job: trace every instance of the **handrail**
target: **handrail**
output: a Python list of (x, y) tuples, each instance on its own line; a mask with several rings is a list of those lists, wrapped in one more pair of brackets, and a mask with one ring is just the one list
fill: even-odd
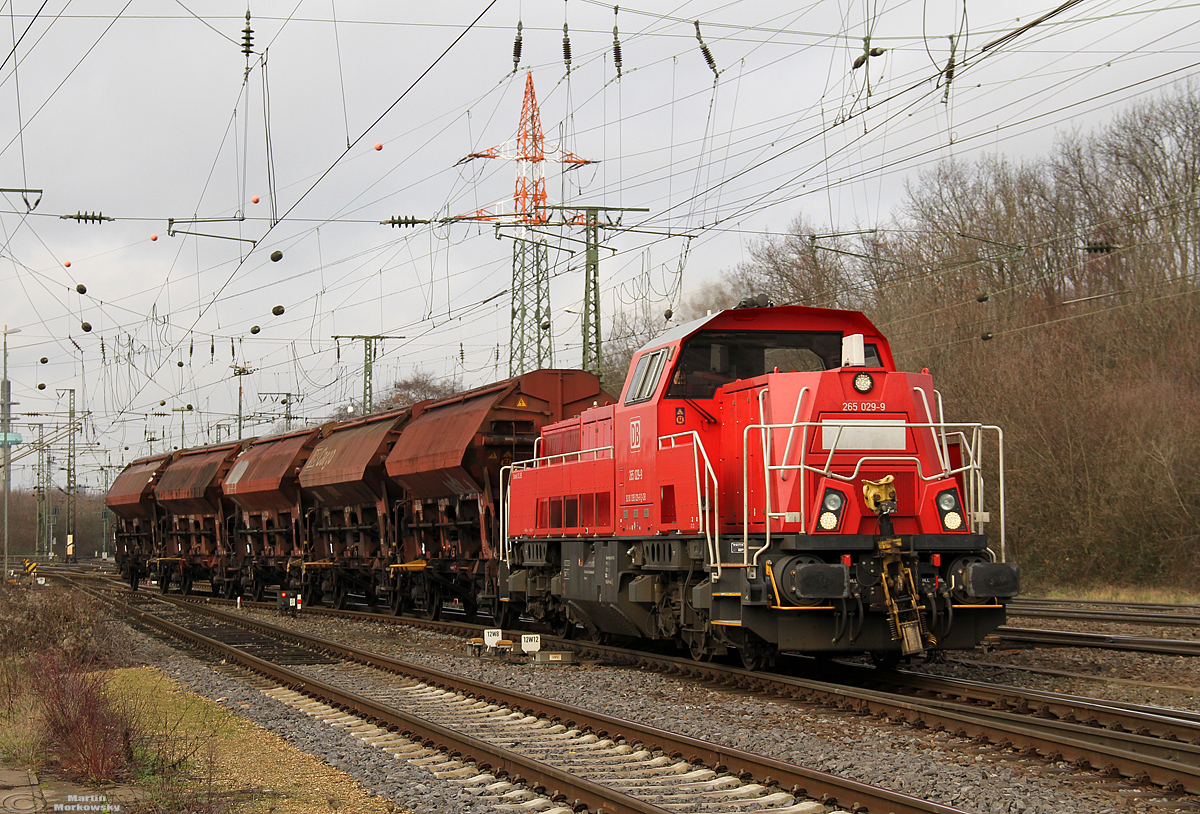
[[(800, 391), (797, 400), (791, 424), (795, 425), (799, 417), (800, 410), (804, 397), (809, 391), (809, 386), (804, 386)], [(795, 427), (793, 426), (789, 432), (782, 459), (782, 463), (786, 464), (790, 454), (794, 437)], [(781, 479), (786, 481), (787, 477), (787, 470), (783, 470), (780, 475)]]
[[(742, 462), (743, 476), (743, 515), (743, 564), (748, 566), (749, 530), (749, 499), (748, 466), (749, 457), (747, 443), (749, 428), (761, 425), (749, 425), (743, 432), (743, 458)], [(763, 407), (763, 398), (767, 391), (768, 387), (763, 387), (758, 393), (757, 397), (761, 422), (765, 423), (765, 417)], [(766, 511), (770, 512), (770, 489), (769, 478), (764, 475), (764, 487), (766, 495)], [(763, 452), (765, 472), (770, 470), (767, 448), (767, 439), (763, 435)], [(769, 540), (770, 530), (767, 522), (767, 535)]]
[[(782, 483), (788, 470), (800, 471), (800, 524), (806, 529), (807, 508), (804, 490), (806, 472), (847, 483), (857, 480), (865, 464), (888, 463), (910, 465), (921, 482), (930, 482), (961, 474), (965, 475), (964, 506), (970, 508), (972, 525), (979, 531), (986, 522), (984, 508), (983, 453), (985, 431), (997, 432), (999, 487), (1000, 562), (1006, 559), (1006, 526), (1004, 476), (1003, 431), (998, 426), (973, 423), (948, 424), (930, 411), (926, 394), (921, 391), (930, 421), (924, 422), (890, 419), (866, 420), (854, 419), (793, 422), (786, 424), (750, 424), (743, 428), (742, 458), (743, 492), (743, 566), (757, 569), (762, 553), (770, 547), (773, 521), (787, 516), (787, 512), (773, 512), (772, 473), (777, 472)], [(924, 462), (916, 455), (881, 455), (863, 451), (839, 449), (843, 430), (850, 427), (903, 427), (905, 432), (928, 428), (932, 433), (940, 471), (926, 474)], [(764, 542), (751, 556), (749, 542), (749, 470), (750, 432), (757, 432), (763, 441), (764, 511)], [(799, 462), (789, 464), (786, 456), (780, 464), (772, 463), (769, 453), (773, 432), (785, 429), (789, 430), (789, 446), (797, 428), (801, 429), (801, 448)], [(834, 429), (836, 433), (822, 466), (808, 463), (809, 429)], [(860, 452), (849, 475), (833, 471), (834, 454), (851, 454)], [(948, 440), (953, 437), (959, 438), (962, 460), (958, 466), (951, 465)], [(762, 406), (763, 389), (759, 394), (760, 414), (765, 415)]]
[[(502, 466), (500, 472), (502, 501), (501, 508), (501, 516), (503, 539), (501, 559), (507, 564), (511, 564), (511, 553), (512, 547), (509, 525), (511, 514), (511, 495), (512, 475), (514, 471), (535, 469), (547, 462), (574, 456), (580, 456), (590, 453), (609, 451), (615, 453), (615, 445), (605, 446), (541, 457), (536, 457)], [(615, 460), (615, 455), (607, 458), (596, 457), (590, 460)], [(535, 441), (535, 452), (538, 448), (539, 436)], [(578, 462), (583, 462), (581, 458)]]
[[(511, 565), (510, 559), (511, 543), (509, 528), (511, 492), (511, 478), (512, 464), (502, 465), (500, 471), (501, 517), (503, 540), (501, 551), (501, 560), (507, 565)], [(509, 478), (506, 484), (506, 473)]]
[[(710, 562), (716, 566), (716, 579), (720, 578), (721, 568), (717, 529), (717, 522), (719, 507), (719, 484), (707, 452), (696, 430), (659, 437), (659, 449), (663, 450), (663, 441), (672, 441), (671, 448), (675, 448), (674, 438), (690, 437), (693, 442), (693, 459), (697, 493), (697, 500), (700, 510), (701, 530), (705, 537)], [(702, 496), (701, 491), (700, 461), (702, 457), (705, 474)], [(709, 491), (710, 481), (712, 486), (711, 495)], [(713, 496), (717, 496), (717, 501), (713, 501)]]
[[(607, 445), (607, 446), (578, 450), (547, 456), (532, 458), (520, 461), (514, 461), (511, 467), (515, 469), (523, 469), (537, 468), (542, 464), (559, 459), (563, 459), (574, 456), (580, 456), (591, 453), (609, 451), (615, 451), (615, 445)], [(590, 460), (616, 460), (612, 458), (601, 458), (597, 457)]]
[[(936, 418), (930, 407), (927, 395), (923, 388), (913, 386), (913, 391), (919, 394), (929, 420), (935, 428), (940, 425), (942, 429), (942, 443), (939, 444), (936, 432), (931, 432), (934, 447), (944, 473), (948, 470), (948, 449), (944, 449), (946, 442), (944, 421), (939, 421), (941, 414)], [(940, 395), (935, 389), (935, 393), (938, 397), (940, 411)]]

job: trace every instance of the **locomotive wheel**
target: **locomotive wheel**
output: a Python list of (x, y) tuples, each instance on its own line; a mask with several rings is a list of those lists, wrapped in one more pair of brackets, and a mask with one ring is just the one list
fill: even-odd
[(693, 638), (689, 643), (689, 654), (694, 661), (704, 663), (712, 661), (714, 655), (714, 651), (708, 647), (706, 641), (702, 641), (698, 638)]
[(567, 640), (572, 639), (576, 631), (576, 623), (571, 619), (567, 613), (563, 612), (551, 625), (552, 634), (559, 638)]
[(519, 603), (509, 601), (499, 603), (500, 607), (495, 619), (497, 626), (503, 629), (512, 628), (519, 619), (522, 609)]
[(737, 649), (743, 666), (748, 670), (759, 671), (773, 666), (774, 659), (771, 647), (764, 643), (752, 643)]
[(871, 659), (876, 668), (882, 670), (888, 670), (895, 669), (899, 664), (901, 660), (901, 653), (893, 651), (880, 651), (876, 650), (870, 652)]

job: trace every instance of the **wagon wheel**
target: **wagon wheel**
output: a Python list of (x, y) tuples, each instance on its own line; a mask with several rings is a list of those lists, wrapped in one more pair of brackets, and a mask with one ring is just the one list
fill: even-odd
[(370, 587), (365, 590), (364, 594), (366, 605), (372, 608), (376, 607), (378, 603), (378, 595), (376, 591), (373, 587)]
[(169, 593), (171, 583), (173, 575), (171, 570), (164, 570), (160, 573), (159, 580), (159, 589), (161, 594), (165, 595)]
[(345, 608), (349, 591), (348, 590), (348, 585), (339, 581), (335, 586), (332, 604), (332, 609), (341, 610)]
[(223, 595), (227, 599), (234, 599), (241, 595), (243, 591), (240, 582), (233, 580), (229, 580), (224, 583)]
[(421, 615), (426, 619), (432, 621), (437, 621), (440, 617), (442, 609), (443, 593), (442, 589), (440, 585), (430, 580), (426, 582), (425, 591), (425, 604)]
[(192, 593), (193, 579), (191, 575), (187, 574), (181, 574), (180, 579), (180, 586), (179, 590), (182, 595), (187, 596)]
[(396, 578), (389, 597), (389, 608), (392, 616), (401, 616), (412, 611), (414, 605), (410, 587), (406, 578), (404, 579)]
[(255, 602), (262, 602), (265, 594), (266, 585), (260, 578), (256, 578), (251, 582), (250, 593), (250, 599)]

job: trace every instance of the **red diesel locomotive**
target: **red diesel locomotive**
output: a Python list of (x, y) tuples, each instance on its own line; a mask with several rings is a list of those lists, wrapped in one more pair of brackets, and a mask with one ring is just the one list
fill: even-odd
[[(763, 298), (669, 330), (636, 353), (619, 401), (543, 428), (535, 457), (505, 468), (507, 538), (502, 552), (501, 593), (506, 619), (530, 615), (567, 631), (580, 622), (594, 634), (677, 641), (700, 660), (735, 649), (750, 669), (771, 665), (780, 651), (868, 652), (886, 661), (931, 650), (972, 647), (1006, 619), (1002, 600), (1018, 593), (1018, 568), (1003, 561), (1003, 438), (996, 427), (946, 423), (930, 374), (897, 372), (886, 340), (862, 313), (802, 307), (767, 307)], [(984, 507), (985, 452), (994, 463), (999, 499), (999, 559), (989, 547), (982, 528), (992, 519)]]

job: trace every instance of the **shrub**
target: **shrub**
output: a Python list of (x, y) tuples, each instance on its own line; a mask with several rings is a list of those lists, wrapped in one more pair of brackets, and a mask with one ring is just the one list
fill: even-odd
[(128, 774), (133, 760), (134, 716), (131, 710), (114, 700), (106, 691), (106, 680), (101, 673), (87, 671), (78, 663), (59, 653), (48, 651), (39, 656), (30, 672), (30, 688), (41, 704), (46, 736), (56, 745), (63, 770), (93, 782), (103, 782)]

